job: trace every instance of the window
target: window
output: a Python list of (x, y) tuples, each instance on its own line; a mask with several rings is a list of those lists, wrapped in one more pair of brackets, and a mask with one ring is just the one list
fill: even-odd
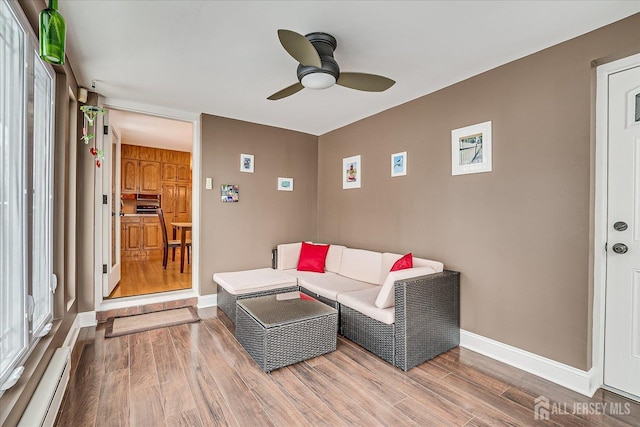
[(52, 232), (53, 206), (52, 194), (54, 74), (51, 67), (40, 60), (36, 51), (37, 41), (34, 35), (24, 28), (30, 28), (20, 10), (14, 10), (6, 0), (0, 0), (0, 124), (0, 394), (18, 380), (22, 364), (40, 338), (48, 333), (53, 316)]

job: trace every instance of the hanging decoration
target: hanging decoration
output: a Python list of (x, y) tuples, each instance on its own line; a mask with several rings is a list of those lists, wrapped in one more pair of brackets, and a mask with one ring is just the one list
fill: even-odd
[(40, 12), (39, 18), (40, 46), (40, 50), (39, 55), (43, 60), (55, 65), (63, 65), (65, 60), (66, 23), (58, 11), (58, 0), (49, 0), (48, 7)]
[(93, 146), (90, 147), (90, 153), (94, 156), (96, 167), (100, 168), (103, 160), (104, 160), (104, 153), (102, 149), (98, 149), (96, 145), (95, 130), (95, 120), (99, 114), (103, 114), (105, 109), (95, 106), (85, 105), (79, 108), (84, 114), (84, 120), (81, 140), (88, 145), (93, 138)]

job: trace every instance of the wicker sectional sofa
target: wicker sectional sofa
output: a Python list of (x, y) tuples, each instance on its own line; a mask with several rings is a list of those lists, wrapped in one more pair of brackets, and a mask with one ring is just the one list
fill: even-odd
[(276, 269), (296, 277), (301, 291), (339, 310), (339, 330), (342, 335), (403, 370), (407, 370), (459, 345), (459, 272), (445, 271), (441, 262), (413, 257), (413, 268), (390, 273), (391, 266), (403, 255), (390, 253), (382, 253), (331, 244), (326, 259), (324, 273), (296, 270), (302, 243), (279, 244), (274, 259)]
[(338, 332), (346, 338), (360, 345), (398, 368), (407, 370), (459, 345), (459, 272), (445, 270), (440, 262), (413, 257), (413, 268), (390, 272), (391, 268), (403, 255), (376, 252), (337, 245), (330, 245), (325, 261), (324, 273), (297, 270), (302, 243), (279, 244), (275, 250), (273, 268), (214, 274), (213, 278), (218, 286), (218, 306), (235, 324), (236, 318), (235, 303), (242, 299), (263, 295), (290, 291), (293, 285), (302, 292), (338, 310)]

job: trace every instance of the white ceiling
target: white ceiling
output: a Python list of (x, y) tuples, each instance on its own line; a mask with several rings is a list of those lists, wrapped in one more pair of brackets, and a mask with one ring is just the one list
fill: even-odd
[(192, 152), (193, 130), (192, 123), (149, 115), (120, 110), (110, 109), (109, 112), (108, 123), (116, 129), (121, 138), (121, 142), (126, 144)]
[[(472, 76), (613, 22), (640, 11), (640, 0), (620, 1), (240, 1), (92, 1), (59, 0), (59, 9), (67, 23), (67, 55), (81, 86), (90, 88), (92, 80), (96, 81), (95, 91), (107, 98), (111, 106), (131, 103), (198, 114), (202, 112), (320, 135), (381, 111), (417, 98)], [(368, 93), (337, 86), (321, 91), (306, 89), (288, 98), (277, 101), (267, 101), (269, 95), (296, 82), (296, 62), (281, 47), (276, 32), (280, 27), (304, 34), (316, 31), (328, 32), (338, 39), (335, 57), (342, 71), (358, 71), (383, 75), (396, 80), (395, 86), (383, 93)]]

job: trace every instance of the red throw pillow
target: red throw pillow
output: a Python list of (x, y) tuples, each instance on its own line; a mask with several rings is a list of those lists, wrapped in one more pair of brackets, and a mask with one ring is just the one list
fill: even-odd
[(300, 254), (299, 261), (297, 268), (298, 271), (308, 271), (324, 273), (326, 256), (330, 245), (318, 245), (302, 242), (302, 246)]
[(394, 271), (406, 269), (413, 268), (413, 258), (412, 253), (408, 253), (396, 261), (393, 265), (390, 271)]

